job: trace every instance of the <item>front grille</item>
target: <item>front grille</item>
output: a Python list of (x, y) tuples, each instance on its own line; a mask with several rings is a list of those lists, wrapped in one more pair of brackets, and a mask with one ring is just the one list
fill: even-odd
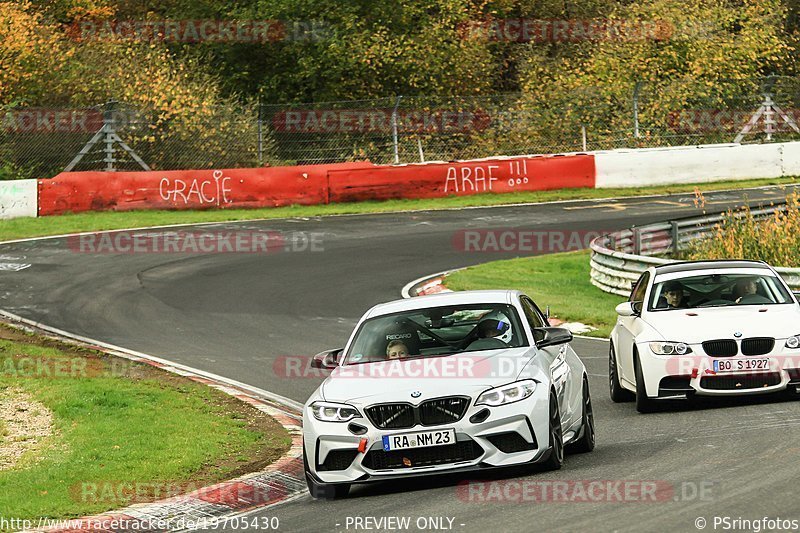
[(451, 398), (443, 398), (431, 400), (422, 403), (418, 408), (419, 421), (422, 426), (429, 426), (453, 423), (459, 421), (465, 414), (470, 402), (469, 398), (461, 397), (453, 397)]
[(742, 354), (750, 356), (763, 355), (771, 352), (775, 343), (775, 338), (749, 338), (742, 341), (741, 346)]
[(362, 462), (365, 467), (374, 470), (397, 469), (448, 464), (475, 460), (483, 454), (483, 450), (474, 440), (464, 440), (451, 445), (397, 450), (387, 452), (381, 449), (373, 449), (366, 454)]
[(490, 442), (503, 453), (512, 453), (537, 449), (537, 444), (534, 438), (534, 443), (529, 443), (518, 433), (514, 431), (492, 435), (487, 437)]
[(666, 396), (677, 393), (681, 393), (692, 392), (693, 390), (690, 384), (691, 376), (666, 376), (660, 380), (659, 387), (659, 396)]
[(708, 376), (701, 378), (700, 384), (701, 388), (712, 390), (736, 390), (757, 389), (780, 384), (781, 376), (777, 373), (766, 373), (764, 374), (754, 374), (739, 376)]
[(320, 471), (337, 471), (346, 470), (352, 463), (358, 453), (358, 449), (347, 449), (343, 450), (331, 450), (327, 455), (324, 463), (320, 464), (317, 469)]
[(415, 425), (415, 415), (413, 406), (409, 404), (380, 404), (366, 409), (366, 413), (371, 422), (377, 427), (381, 429), (397, 429), (410, 428)]
[(370, 421), (379, 429), (403, 429), (410, 428), (416, 425), (431, 426), (454, 423), (458, 421), (465, 415), (470, 403), (470, 397), (445, 397), (426, 401), (415, 407), (407, 403), (385, 404), (379, 404), (366, 409), (366, 413)]
[(707, 355), (721, 357), (729, 357), (737, 355), (738, 351), (736, 341), (732, 339), (720, 339), (716, 340), (706, 341), (702, 343), (703, 349)]

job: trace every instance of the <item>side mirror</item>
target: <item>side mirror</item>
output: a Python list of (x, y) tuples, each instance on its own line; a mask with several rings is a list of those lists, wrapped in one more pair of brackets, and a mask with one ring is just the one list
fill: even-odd
[(641, 302), (626, 302), (621, 303), (616, 306), (615, 310), (618, 315), (624, 317), (639, 316), (641, 312)]
[(573, 339), (573, 335), (567, 328), (549, 327), (542, 327), (533, 329), (534, 338), (537, 347), (541, 349), (546, 347), (559, 345), (571, 342)]
[(339, 359), (342, 353), (343, 347), (338, 349), (334, 349), (321, 352), (317, 354), (313, 357), (310, 365), (312, 368), (327, 369), (333, 369), (337, 367), (339, 363)]

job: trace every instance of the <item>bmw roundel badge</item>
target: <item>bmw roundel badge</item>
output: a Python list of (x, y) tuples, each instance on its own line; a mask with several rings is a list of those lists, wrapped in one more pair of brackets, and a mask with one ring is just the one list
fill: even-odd
[(414, 391), (411, 393), (411, 397), (414, 398), (418, 398), (423, 394), (419, 391)]

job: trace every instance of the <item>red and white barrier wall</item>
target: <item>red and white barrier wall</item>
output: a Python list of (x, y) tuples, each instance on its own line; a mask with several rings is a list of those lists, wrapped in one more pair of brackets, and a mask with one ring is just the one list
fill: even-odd
[(246, 208), (253, 207), (274, 207), (295, 204), (312, 204), (400, 198), (427, 198), (495, 192), (526, 191), (594, 186), (594, 156), (584, 154), (503, 158), (459, 162), (400, 165), (376, 165), (366, 162), (306, 166), (245, 169), (132, 172), (84, 172), (62, 173), (51, 179), (39, 181), (38, 210), (40, 216), (94, 210)]
[(0, 219), (23, 217), (37, 217), (38, 184), (36, 179), (27, 179), (25, 180), (16, 180), (0, 181)]
[(800, 142), (748, 145), (730, 144), (612, 151), (595, 153), (596, 169), (596, 188), (617, 187), (638, 187), (642, 186), (759, 178), (771, 178), (800, 175)]
[(399, 165), (374, 165), (368, 162), (265, 168), (135, 172), (80, 172), (62, 173), (51, 179), (0, 182), (0, 218), (60, 214), (68, 212), (145, 209), (200, 209), (274, 207), (296, 204), (304, 205), (401, 198), (431, 198), (489, 193), (575, 188), (638, 187), (642, 186), (705, 182), (723, 179), (769, 178), (800, 175), (800, 142), (756, 145), (717, 145), (609, 151), (542, 156), (497, 157), (480, 160)]

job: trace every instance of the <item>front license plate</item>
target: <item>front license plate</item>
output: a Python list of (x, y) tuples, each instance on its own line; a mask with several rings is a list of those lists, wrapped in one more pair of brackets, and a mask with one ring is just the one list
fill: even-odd
[(770, 358), (753, 358), (751, 359), (735, 359), (713, 360), (713, 370), (718, 373), (754, 372), (766, 372), (770, 370)]
[(384, 451), (388, 451), (413, 448), (447, 445), (456, 443), (455, 429), (446, 429), (444, 430), (427, 431), (390, 435), (384, 435), (382, 438)]

